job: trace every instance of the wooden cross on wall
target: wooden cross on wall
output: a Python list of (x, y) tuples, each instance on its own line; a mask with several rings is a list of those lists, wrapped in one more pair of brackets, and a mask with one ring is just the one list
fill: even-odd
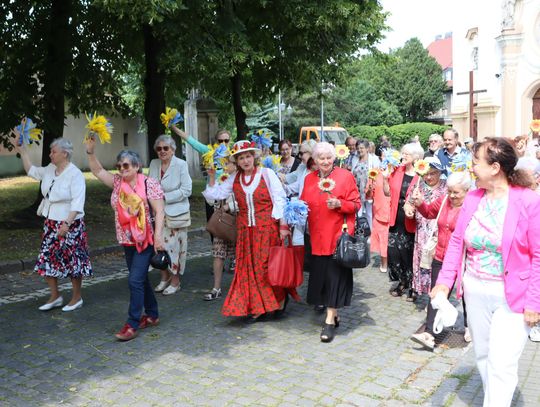
[(474, 94), (487, 92), (487, 89), (479, 90), (474, 90), (473, 77), (473, 72), (472, 69), (469, 73), (469, 91), (461, 92), (457, 92), (456, 95), (462, 95), (469, 94), (469, 136), (472, 137), (475, 142), (477, 141), (476, 129), (474, 125)]

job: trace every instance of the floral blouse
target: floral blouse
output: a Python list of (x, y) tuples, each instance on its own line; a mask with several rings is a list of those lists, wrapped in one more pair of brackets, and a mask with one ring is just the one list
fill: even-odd
[(484, 196), (481, 200), (478, 207), (465, 231), (466, 263), (466, 271), (481, 279), (492, 280), (503, 280), (503, 274), (502, 239), (504, 221), (508, 204), (508, 197), (497, 199), (489, 199)]
[[(120, 225), (118, 220), (117, 205), (119, 197), (119, 193), (122, 179), (120, 175), (114, 175), (113, 187), (113, 191), (111, 195), (111, 204), (115, 214), (115, 224), (117, 240), (120, 245), (127, 245), (131, 246), (135, 244), (126, 234)], [(164, 194), (159, 181), (148, 177), (146, 182), (147, 192), (147, 198), (144, 203), (146, 214), (146, 227), (151, 227), (150, 211), (148, 199), (156, 200), (164, 198)]]

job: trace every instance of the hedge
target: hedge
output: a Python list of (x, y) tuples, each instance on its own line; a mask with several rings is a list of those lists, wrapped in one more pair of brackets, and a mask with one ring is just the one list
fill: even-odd
[(396, 125), (390, 127), (384, 126), (368, 126), (364, 125), (350, 126), (347, 127), (348, 133), (357, 138), (363, 138), (378, 143), (381, 136), (385, 135), (389, 136), (392, 145), (397, 148), (409, 142), (415, 135), (419, 136), (422, 146), (427, 148), (429, 136), (434, 133), (442, 134), (448, 127), (448, 126), (424, 122), (417, 122), (415, 123), (408, 123)]

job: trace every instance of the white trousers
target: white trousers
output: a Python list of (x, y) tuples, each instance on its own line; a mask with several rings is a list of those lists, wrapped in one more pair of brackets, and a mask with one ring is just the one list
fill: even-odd
[(525, 323), (523, 314), (513, 312), (508, 306), (504, 292), (504, 282), (498, 281), (481, 280), (466, 272), (463, 281), (465, 301), (467, 305), (467, 315), (468, 325), (472, 336), (477, 366), (482, 379), (484, 391), (484, 407), (507, 407), (511, 405), (512, 397), (518, 382), (518, 362), (527, 340), (530, 329)]

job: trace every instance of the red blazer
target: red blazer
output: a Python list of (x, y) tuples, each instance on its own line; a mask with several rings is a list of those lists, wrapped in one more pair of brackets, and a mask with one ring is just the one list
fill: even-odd
[[(395, 225), (399, 203), (399, 198), (402, 184), (405, 173), (405, 166), (400, 166), (395, 169), (389, 177), (390, 197), (390, 207), (389, 226), (391, 227)], [(413, 216), (413, 219), (405, 218), (405, 227), (408, 233), (416, 233), (416, 222)], [(408, 188), (406, 196), (407, 197), (411, 194), (418, 180), (418, 175), (415, 174)]]
[[(305, 201), (309, 207), (308, 218), (308, 223), (312, 249), (312, 254), (321, 256), (324, 255), (331, 255), (334, 253), (337, 241), (342, 232), (343, 219), (345, 214), (347, 221), (348, 232), (352, 235), (354, 231), (356, 212), (361, 208), (360, 196), (354, 176), (348, 171), (337, 166), (328, 177), (334, 180), (336, 184), (330, 195), (328, 193), (322, 192), (318, 185), (320, 179), (317, 172), (310, 173), (305, 177), (304, 186), (300, 199)], [(329, 209), (325, 201), (331, 196), (338, 198), (341, 202), (341, 208), (337, 209)]]

